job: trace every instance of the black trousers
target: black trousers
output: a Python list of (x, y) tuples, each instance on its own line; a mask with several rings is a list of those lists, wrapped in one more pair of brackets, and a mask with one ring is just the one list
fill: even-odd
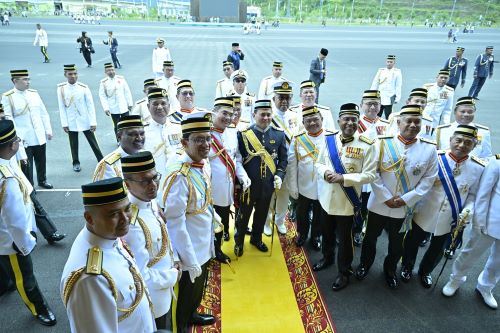
[[(299, 194), (296, 211), (297, 229), (299, 235), (303, 235), (308, 236), (311, 227), (311, 238), (318, 237), (321, 235), (321, 206), (319, 200), (313, 200)], [(309, 219), (309, 213), (312, 208), (313, 214), (313, 218), (311, 222)]]
[(226, 207), (214, 205), (214, 209), (217, 214), (221, 217), (221, 221), (223, 225), (224, 229), (224, 231), (219, 232), (215, 233), (214, 246), (215, 244), (215, 251), (221, 251), (222, 239), (224, 232), (229, 232), (229, 224), (230, 206), (226, 206)]
[(360, 264), (369, 269), (373, 264), (376, 254), (376, 246), (378, 237), (379, 237), (384, 229), (387, 229), (389, 241), (388, 248), (388, 253), (385, 258), (384, 263), (384, 272), (388, 275), (394, 275), (396, 271), (398, 263), (403, 253), (403, 245), (404, 233), (399, 232), (404, 221), (404, 218), (393, 218), (380, 215), (369, 211), (366, 232), (363, 242), (360, 260)]
[(111, 51), (110, 49), (110, 52), (112, 60), (113, 63), (115, 68), (121, 67), (121, 65), (117, 57), (117, 51)]
[(35, 164), (38, 184), (46, 182), (46, 144), (41, 145), (29, 146), (25, 148), (27, 156), (28, 163), (27, 168), (22, 168), (25, 175), (32, 185), (34, 185), (33, 176), (33, 164)]
[[(68, 133), (73, 164), (74, 165), (80, 163), (79, 158), (79, 154), (78, 131), (69, 131)], [(92, 150), (98, 162), (103, 159), (103, 155), (100, 149), (94, 133), (89, 130), (83, 131), (83, 132)]]
[(383, 113), (384, 114), (386, 119), (388, 119), (390, 114), (392, 113), (392, 111), (393, 105), (381, 105), (381, 108), (378, 114), (379, 117), (381, 117)]
[(48, 307), (46, 301), (41, 292), (38, 286), (37, 281), (34, 275), (32, 261), (30, 255), (24, 256), (17, 254), (13, 254), (11, 255), (0, 255), (0, 264), (1, 268), (0, 273), (0, 291), (5, 290), (13, 283), (15, 284), (17, 290), (23, 301), (30, 311), (35, 316), (41, 312), (44, 313)]
[(41, 52), (44, 57), (44, 58), (45, 61), (49, 61), (49, 57), (47, 51), (47, 47), (43, 46), (41, 46)]
[(35, 219), (37, 227), (42, 234), (45, 239), (47, 239), (51, 236), (56, 232), (57, 232), (57, 228), (54, 224), (49, 218), (47, 213), (39, 201), (35, 191), (34, 191), (29, 195), (32, 201), (35, 209)]
[(122, 116), (128, 116), (129, 114), (128, 110), (127, 112), (119, 114), (111, 114), (111, 119), (112, 117), (113, 124), (115, 135), (116, 137), (117, 133), (117, 124)]
[(250, 198), (250, 202), (248, 203), (241, 197), (240, 210), (236, 223), (236, 232), (234, 237), (236, 245), (242, 245), (244, 242), (244, 238), (252, 211), (254, 211), (252, 229), (251, 239), (259, 243), (262, 239), (262, 235), (268, 212), (273, 192), (272, 192), (267, 195), (263, 195), (257, 198)]
[(192, 283), (188, 272), (184, 271), (178, 284), (178, 289), (176, 313), (176, 321), (178, 332), (187, 332), (187, 327), (191, 318), (197, 309), (201, 302), (208, 276), (208, 267), (210, 260), (201, 266), (202, 270), (202, 274), (196, 278), (194, 283)]
[(363, 222), (366, 220), (368, 213), (367, 205), (369, 197), (371, 192), (362, 192), (361, 195), (361, 212), (362, 218), (360, 222), (361, 223), (356, 223), (356, 221), (354, 221), (353, 228), (353, 233), (361, 233), (363, 228)]
[(89, 50), (85, 49), (83, 49), (82, 52), (84, 58), (88, 65), (89, 66), (93, 65), (92, 64), (91, 53)]
[(170, 309), (167, 313), (162, 316), (155, 318), (155, 323), (158, 330), (162, 329), (163, 330), (172, 330), (172, 309)]
[(451, 234), (448, 233), (440, 236), (432, 236), (429, 246), (422, 259), (420, 263), (419, 270), (419, 274), (430, 274), (433, 270), (439, 263), (443, 256), (444, 251), (446, 246), (446, 243)]
[(322, 228), (322, 233), (323, 239), (322, 250), (324, 258), (333, 258), (335, 251), (334, 251), (337, 238), (339, 242), (338, 247), (337, 257), (338, 273), (346, 275), (353, 272), (351, 266), (353, 259), (354, 250), (353, 245), (352, 234), (353, 216), (346, 216), (330, 215), (321, 208), (322, 214), (321, 222)]

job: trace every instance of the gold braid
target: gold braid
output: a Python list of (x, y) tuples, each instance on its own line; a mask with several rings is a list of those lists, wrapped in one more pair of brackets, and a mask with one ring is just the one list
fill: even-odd
[[(117, 318), (119, 323), (130, 316), (140, 303), (145, 292), (145, 288), (144, 283), (140, 274), (129, 261), (129, 270), (133, 277), (134, 283), (136, 290), (136, 296), (131, 306), (127, 308), (121, 308), (117, 307), (117, 311), (125, 313)], [(149, 302), (149, 296), (148, 299)]]
[[(159, 225), (160, 224), (162, 240), (162, 244), (160, 249), (156, 256), (154, 257), (148, 262), (147, 267), (151, 267), (153, 266), (165, 256), (167, 252), (167, 248), (170, 248), (170, 241), (168, 238), (168, 236), (165, 224), (161, 221), (158, 221)], [(172, 258), (172, 263), (173, 261), (173, 254), (170, 250), (170, 254)]]
[[(64, 287), (63, 294), (63, 300), (65, 307), (68, 301), (72, 290), (77, 282), (83, 274), (86, 268), (85, 266), (81, 268), (72, 272), (68, 277)], [(105, 277), (111, 288), (113, 298), (117, 301), (117, 297), (118, 293), (116, 286), (112, 278), (108, 272), (103, 269), (101, 274)]]

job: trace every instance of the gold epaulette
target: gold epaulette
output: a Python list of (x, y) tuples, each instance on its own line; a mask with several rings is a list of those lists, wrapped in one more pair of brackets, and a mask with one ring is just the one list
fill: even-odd
[(140, 104), (146, 102), (146, 98), (144, 98), (139, 100), (135, 103), (137, 104)]
[(488, 166), (487, 165), (487, 161), (484, 160), (475, 156), (471, 156), (471, 160), (479, 164), (484, 167)]
[(0, 171), (1, 175), (5, 178), (9, 178), (13, 177), (13, 175), (9, 168), (5, 165), (0, 165)]
[(62, 82), (64, 83), (59, 83), (57, 86), (59, 87), (64, 86), (68, 84), (68, 82)]
[(130, 224), (135, 225), (136, 223), (139, 212), (139, 209), (137, 205), (135, 204), (131, 204), (131, 215)]
[(375, 140), (370, 139), (362, 135), (359, 136), (360, 141), (364, 142), (370, 145), (374, 144)]
[(231, 124), (226, 127), (228, 128), (236, 128), (236, 125), (232, 123)]
[(109, 79), (107, 77), (100, 80), (102, 81), (99, 82), (103, 83)]
[(454, 90), (454, 89), (450, 87), (445, 85), (444, 87), (445, 89), (450, 91), (453, 92)]
[(389, 120), (383, 119), (384, 118), (379, 118), (378, 120), (384, 123), (390, 124), (388, 123), (390, 123)]
[(439, 150), (438, 149), (437, 154), (441, 155), (446, 154), (447, 151), (445, 150)]
[(483, 125), (482, 125), (475, 123), (474, 126), (481, 129), (488, 130), (489, 132), (489, 128)]
[(377, 136), (378, 139), (391, 139), (394, 137), (391, 135), (380, 135), (382, 136)]
[(5, 96), (8, 96), (13, 94), (15, 91), (16, 90), (12, 89), (2, 94)]
[(500, 158), (500, 154), (496, 154), (495, 157), (498, 161)]
[(426, 87), (430, 87), (434, 85), (434, 83), (427, 83), (422, 86), (427, 89), (429, 89)]
[(216, 82), (218, 83), (223, 83), (224, 81), (224, 79), (221, 79)]
[(293, 105), (289, 107), (289, 110), (292, 111), (296, 112), (297, 110), (295, 109), (300, 109), (300, 104), (295, 104), (297, 105)]
[(161, 81), (161, 78), (158, 78), (154, 79), (154, 82), (157, 83)]
[(421, 141), (429, 144), (437, 145), (436, 141), (427, 139), (425, 138), (420, 138)]
[(329, 110), (330, 110), (330, 107), (316, 104), (316, 106), (318, 109)]
[(78, 82), (77, 83), (77, 84), (85, 88), (89, 87), (85, 84)]
[(184, 162), (181, 167), (179, 171), (180, 171), (180, 173), (186, 177), (188, 176), (189, 172), (189, 171), (191, 167), (190, 163), (186, 162)]
[(437, 129), (446, 128), (451, 126), (451, 124), (442, 124), (444, 125), (439, 125), (437, 128)]
[(96, 246), (91, 248), (88, 251), (87, 259), (87, 263), (85, 268), (85, 272), (86, 274), (95, 275), (101, 275), (102, 273), (103, 259), (103, 253), (101, 249)]
[(32, 92), (37, 92), (37, 90), (30, 88), (26, 90)]
[(111, 165), (113, 164), (121, 158), (121, 154), (117, 152), (112, 152), (109, 157), (105, 158), (105, 162), (109, 165)]

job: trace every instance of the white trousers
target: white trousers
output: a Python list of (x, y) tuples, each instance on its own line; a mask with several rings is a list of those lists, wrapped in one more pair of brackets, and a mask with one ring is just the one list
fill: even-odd
[[(266, 226), (271, 226), (272, 216), (272, 211), (275, 199), (276, 201), (276, 212), (275, 221), (276, 225), (280, 226), (284, 224), (286, 214), (288, 209), (289, 197), (289, 191), (287, 187), (287, 181), (283, 181), (280, 189), (274, 192), (277, 194), (271, 198), (271, 202), (266, 222)], [(285, 175), (285, 179), (287, 178)]]
[(491, 292), (492, 290), (500, 279), (500, 240), (487, 235), (483, 235), (478, 229), (472, 228), (470, 235), (470, 239), (462, 250), (453, 264), (452, 271), (449, 279), (462, 282), (466, 281), (467, 274), (480, 256), (490, 248), (490, 254), (483, 270), (480, 274), (477, 281), (477, 289), (484, 292)]

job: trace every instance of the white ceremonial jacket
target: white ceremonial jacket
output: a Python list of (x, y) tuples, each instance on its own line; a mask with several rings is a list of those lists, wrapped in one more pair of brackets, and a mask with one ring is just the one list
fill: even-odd
[(74, 285), (66, 305), (66, 309), (70, 325), (71, 332), (142, 333), (150, 333), (156, 330), (154, 319), (149, 307), (148, 297), (145, 292), (139, 304), (128, 318), (118, 322), (118, 318), (124, 314), (118, 308), (129, 308), (134, 302), (137, 292), (130, 266), (134, 267), (139, 272), (138, 268), (134, 260), (124, 248), (120, 239), (110, 240), (99, 237), (89, 231), (85, 228), (78, 234), (73, 244), (62, 274), (60, 286), (60, 292), (62, 299), (68, 293), (64, 290), (69, 277), (73, 272), (86, 267), (89, 249), (97, 247), (103, 252), (102, 269), (109, 274), (117, 290), (116, 301), (113, 296), (109, 281), (102, 274), (96, 275), (83, 273)]
[(182, 79), (174, 75), (173, 77), (167, 78), (165, 76), (155, 79), (155, 82), (157, 86), (166, 90), (169, 101), (170, 109), (172, 110), (176, 110), (180, 109), (180, 105), (179, 101), (176, 96), (177, 94), (177, 84)]
[[(467, 125), (476, 126), (478, 130), (478, 142), (476, 146), (469, 155), (483, 158), (488, 158), (492, 156), (491, 141), (491, 136), (489, 128), (485, 126), (475, 123), (471, 123)], [(436, 130), (436, 140), (438, 149), (444, 150), (449, 149), (450, 145), (450, 139), (454, 132), (458, 128), (458, 124), (455, 120), (453, 123), (439, 126)]]
[[(336, 140), (337, 148), (341, 155), (341, 160), (347, 173), (343, 175), (345, 187), (354, 187), (358, 195), (361, 196), (362, 185), (372, 182), (376, 177), (376, 166), (377, 160), (376, 147), (373, 140), (368, 139), (356, 133), (354, 135), (354, 140), (342, 146), (340, 139), (340, 132), (337, 131)], [(326, 141), (326, 137), (334, 134), (326, 134), (322, 151), (320, 153), (316, 169), (318, 174), (318, 191), (320, 194), (319, 199), (321, 206), (326, 213), (330, 215), (349, 216), (354, 214), (354, 209), (344, 191), (339, 184), (330, 184), (324, 180), (324, 174), (327, 170), (335, 172), (334, 168), (331, 161)]]
[(48, 36), (45, 30), (43, 29), (37, 29), (36, 32), (35, 38), (33, 44), (34, 46), (38, 43), (40, 47), (48, 47)]
[(113, 78), (106, 77), (100, 81), (99, 96), (102, 107), (104, 111), (109, 110), (111, 114), (121, 114), (129, 111), (129, 107), (133, 107), (133, 101), (130, 89), (124, 77), (120, 75), (115, 75), (115, 77)]
[(169, 49), (165, 47), (161, 48), (157, 47), (153, 49), (152, 56), (152, 69), (153, 73), (162, 73), (163, 71), (163, 62), (166, 61), (170, 61), (172, 60)]
[(274, 92), (273, 85), (279, 82), (289, 81), (287, 79), (281, 76), (277, 78), (276, 79), (273, 75), (263, 78), (261, 81), (258, 92), (257, 99), (272, 99), (274, 95)]
[[(421, 129), (419, 133), (419, 137), (432, 140), (436, 134), (432, 132), (433, 127), (433, 123), (432, 118), (424, 115), (421, 120)], [(389, 124), (386, 130), (386, 135), (395, 135), (399, 133), (399, 128), (397, 122), (400, 117), (400, 112), (392, 112), (389, 117)]]
[(25, 147), (46, 144), (46, 135), (52, 135), (52, 130), (49, 115), (44, 104), (37, 91), (33, 89), (28, 89), (22, 92), (14, 88), (3, 94), (1, 102), (3, 106), (6, 118), (14, 121), (17, 134), (23, 141)]
[(238, 147), (237, 132), (227, 129), (222, 133), (212, 130), (212, 135), (217, 139), (234, 163), (236, 180), (232, 179), (230, 172), (217, 153), (215, 148), (212, 144), (210, 150), (209, 157), (211, 172), (213, 204), (219, 206), (226, 207), (233, 204), (234, 196), (234, 181), (238, 182), (240, 180), (247, 179), (248, 175), (243, 167)]
[(107, 179), (115, 177), (119, 177), (123, 178), (123, 174), (121, 168), (121, 158), (130, 155), (124, 151), (121, 146), (117, 148), (117, 149), (107, 155), (100, 161), (98, 163), (94, 172), (93, 179), (94, 182), (100, 180)]
[(439, 87), (436, 83), (431, 83), (423, 85), (428, 91), (427, 104), (422, 115), (432, 118), (432, 127), (435, 128), (441, 124), (445, 124), (450, 123), (451, 114), (453, 106), (454, 89), (448, 86)]
[[(438, 175), (435, 179), (433, 186), (427, 195), (420, 201), (416, 205), (413, 217), (413, 221), (421, 227), (424, 231), (432, 233), (436, 236), (440, 236), (451, 232), (452, 214), (451, 206), (447, 197), (443, 186)], [(460, 174), (454, 176), (460, 195), (463, 208), (462, 212), (468, 209), (470, 218), (474, 217), (474, 202), (478, 188), (480, 178), (484, 168), (483, 162), (469, 158), (459, 164)], [(457, 163), (449, 156), (449, 151), (446, 151), (446, 158), (451, 169), (455, 169)], [(444, 154), (444, 151), (440, 151), (439, 154)]]
[[(180, 260), (184, 266), (183, 270), (187, 270), (186, 267), (196, 265), (200, 266), (204, 264), (214, 256), (214, 248), (213, 207), (209, 204), (207, 208), (202, 211), (206, 201), (211, 199), (207, 197), (207, 189), (211, 189), (210, 179), (211, 175), (210, 165), (205, 159), (203, 168), (196, 170), (189, 170), (189, 172), (196, 172), (203, 175), (205, 185), (205, 193), (200, 193), (196, 186), (188, 187), (189, 182), (191, 182), (190, 176), (185, 176), (181, 173), (176, 173), (175, 179), (173, 176), (166, 180), (162, 200), (165, 211), (168, 231), (171, 238), (175, 254)], [(167, 166), (167, 170), (174, 172), (181, 170), (183, 163), (187, 163), (186, 166), (190, 166), (193, 161), (185, 152), (181, 155), (177, 155), (177, 159), (172, 159)], [(188, 203), (189, 191), (191, 187), (195, 192), (191, 193), (191, 201)]]
[[(320, 112), (323, 118), (323, 128), (333, 131), (336, 129), (336, 126), (330, 107), (325, 106), (316, 104), (316, 106)], [(303, 107), (304, 107), (303, 103), (290, 106), (289, 111), (295, 112), (297, 117), (297, 121), (299, 125), (299, 131), (305, 130), (303, 123), (302, 112)]]
[(392, 69), (383, 68), (379, 68), (372, 82), (371, 90), (379, 90), (381, 97), (381, 105), (392, 105), (391, 99), (394, 95), (394, 102), (397, 103), (401, 100), (402, 75), (401, 70), (398, 68), (393, 67)]
[(58, 102), (61, 123), (61, 127), (68, 127), (70, 131), (84, 131), (89, 130), (91, 126), (96, 126), (96, 117), (94, 104), (91, 92), (87, 85), (77, 82), (74, 84), (70, 84), (67, 82), (58, 84), (57, 92)]
[(9, 255), (17, 253), (12, 246), (14, 242), (23, 256), (27, 255), (32, 251), (36, 244), (36, 240), (29, 232), (37, 230), (36, 227), (33, 205), (29, 196), (33, 189), (31, 185), (17, 165), (15, 157), (10, 160), (0, 159), (0, 188), (2, 190), (0, 195), (2, 199), (0, 209), (0, 255)]
[(228, 95), (232, 89), (233, 87), (232, 79), (225, 77), (224, 78), (217, 81), (216, 83), (216, 87), (215, 98), (224, 97)]
[[(313, 200), (318, 200), (318, 189), (316, 163), (319, 156), (319, 152), (322, 151), (325, 141), (324, 137), (326, 133), (331, 133), (322, 128), (321, 133), (314, 136), (306, 132), (301, 133), (295, 136), (288, 151), (288, 162), (287, 166), (288, 184), (288, 189), (292, 192), (300, 193), (301, 195)], [(302, 142), (302, 138), (307, 140), (305, 142), (312, 144), (313, 149)]]
[[(134, 257), (149, 291), (153, 305), (153, 311), (156, 318), (161, 317), (169, 311), (171, 305), (174, 285), (177, 283), (178, 271), (174, 266), (174, 262), (173, 251), (166, 227), (165, 223), (161, 217), (158, 205), (156, 201), (145, 202), (135, 197), (129, 192), (128, 196), (130, 201), (134, 207), (133, 212), (137, 207), (138, 211), (137, 218), (132, 220), (129, 228), (129, 232), (123, 238), (130, 247), (134, 255)], [(162, 225), (165, 233), (165, 239), (162, 233)], [(159, 253), (164, 246), (164, 253)], [(147, 240), (151, 241), (149, 249)], [(152, 260), (156, 261), (154, 264)]]
[(145, 125), (149, 124), (152, 120), (151, 115), (148, 108), (148, 102), (147, 97), (145, 97), (135, 102), (130, 113), (132, 115), (140, 115), (141, 117), (142, 123)]
[(500, 154), (498, 154), (491, 158), (483, 173), (479, 184), (475, 202), (475, 213), (473, 217), (473, 225), (486, 226), (487, 234), (496, 239), (500, 239), (500, 216), (499, 212), (500, 202)]
[[(371, 183), (372, 189), (372, 194), (369, 199), (368, 204), (368, 209), (373, 212), (385, 216), (395, 218), (404, 218), (406, 215), (406, 208), (411, 208), (429, 192), (434, 182), (438, 172), (437, 163), (437, 153), (435, 144), (429, 143), (430, 141), (420, 138), (414, 144), (406, 145), (400, 141), (397, 136), (392, 136), (380, 137), (378, 151), (379, 156), (377, 168), (377, 178)], [(399, 151), (401, 158), (404, 159), (402, 163), (408, 177), (409, 183), (409, 192), (405, 193), (399, 188), (399, 180), (393, 168), (389, 168), (393, 164), (388, 151), (385, 147), (381, 150), (384, 144), (384, 140), (387, 140), (393, 138), (395, 145)], [(396, 195), (400, 195), (407, 205), (399, 208), (390, 208), (384, 203)]]
[(251, 93), (248, 93), (246, 87), (244, 91), (241, 95), (237, 93), (232, 89), (230, 91), (227, 95), (228, 96), (240, 96), (241, 98), (241, 112), (240, 121), (243, 121), (252, 124), (254, 123), (253, 113), (254, 109), (254, 106), (256, 99), (255, 95)]

